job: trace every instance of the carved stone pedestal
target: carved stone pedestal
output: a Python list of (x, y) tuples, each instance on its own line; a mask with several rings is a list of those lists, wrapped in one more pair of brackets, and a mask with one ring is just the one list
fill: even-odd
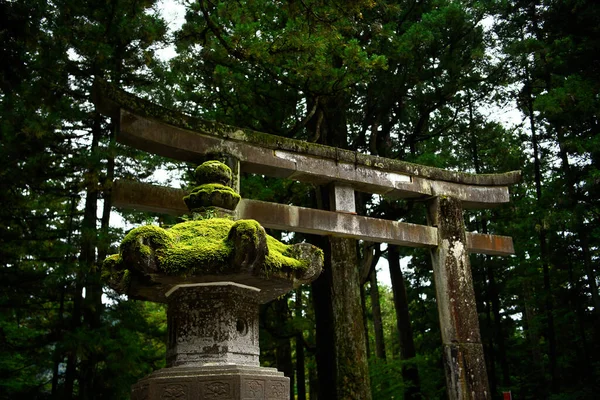
[(260, 289), (231, 282), (215, 282), (176, 286), (167, 293), (168, 309), (167, 314), (168, 330), (167, 367), (184, 366), (196, 366), (224, 364), (259, 366), (258, 309)]
[(222, 400), (289, 400), (289, 379), (275, 369), (258, 367), (229, 365), (217, 365), (196, 368), (180, 367), (166, 368), (158, 371), (144, 378), (132, 387), (132, 400), (201, 400), (207, 399)]
[(168, 305), (168, 331), (167, 368), (157, 371), (141, 380), (132, 387), (132, 400), (201, 400), (208, 399), (241, 400), (259, 399), (264, 400), (289, 400), (289, 379), (273, 368), (260, 368), (259, 363), (258, 320), (259, 289), (231, 282), (216, 282), (177, 286), (167, 293)]

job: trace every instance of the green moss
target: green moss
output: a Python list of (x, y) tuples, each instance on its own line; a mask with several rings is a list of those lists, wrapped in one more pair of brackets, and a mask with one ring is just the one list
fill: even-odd
[(231, 185), (232, 176), (232, 172), (230, 168), (222, 162), (214, 160), (205, 162), (197, 167), (195, 171), (195, 177), (198, 184), (203, 184), (218, 183), (229, 186)]
[[(256, 233), (263, 228), (255, 220), (244, 220), (234, 221), (224, 218), (211, 218), (213, 219), (188, 221), (178, 224), (167, 230), (154, 226), (145, 226), (132, 230), (121, 243), (121, 253), (110, 256), (105, 260), (103, 276), (115, 287), (128, 287), (131, 279), (129, 268), (140, 269), (133, 260), (144, 260), (152, 256), (156, 258), (158, 270), (168, 275), (213, 274), (224, 273), (231, 267), (230, 262), (234, 247), (228, 236), (235, 226), (236, 234), (257, 245), (260, 239)], [(293, 246), (286, 245), (267, 235), (268, 254), (262, 267), (265, 272), (274, 272), (286, 268), (295, 270), (308, 268), (307, 261), (294, 258)]]
[(189, 209), (193, 210), (201, 208), (212, 207), (212, 206), (232, 210), (236, 207), (241, 198), (240, 195), (231, 188), (222, 184), (216, 183), (209, 184), (205, 184), (195, 187), (190, 194), (184, 197), (183, 199)]
[(113, 278), (113, 273), (118, 269), (120, 264), (122, 260), (120, 254), (114, 254), (107, 257), (104, 261), (102, 266), (102, 270), (101, 277), (103, 281), (108, 282)]
[(263, 229), (257, 221), (253, 220), (237, 220), (232, 227), (236, 232), (239, 237), (253, 244), (258, 245), (259, 242), (258, 231)]
[(135, 229), (128, 233), (123, 240), (120, 247), (121, 251), (121, 254), (127, 253), (132, 254), (138, 253), (146, 257), (151, 257), (153, 254), (153, 248), (168, 248), (173, 246), (172, 238), (167, 234), (165, 230), (157, 226), (151, 225), (147, 225)]
[(120, 254), (115, 254), (110, 256), (104, 261), (101, 276), (102, 280), (107, 283), (116, 290), (123, 293), (127, 291), (131, 282), (131, 275), (129, 269), (122, 269), (122, 259)]

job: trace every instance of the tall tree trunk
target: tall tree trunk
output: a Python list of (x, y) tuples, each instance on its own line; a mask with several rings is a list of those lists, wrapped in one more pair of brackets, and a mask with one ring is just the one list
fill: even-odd
[[(296, 366), (297, 400), (306, 400), (306, 386), (305, 367), (304, 344), (304, 338), (302, 330), (296, 333)], [(295, 293), (295, 308), (296, 318), (302, 318), (303, 311), (302, 298), (302, 289), (298, 288)]]
[[(548, 257), (546, 230), (544, 226), (544, 220), (538, 220), (539, 228), (538, 235), (540, 247), (540, 255), (542, 266), (543, 274), (545, 306), (547, 324), (546, 334), (548, 341), (549, 349), (548, 353), (549, 357), (549, 366), (551, 377), (551, 387), (553, 392), (557, 393), (560, 387), (559, 378), (557, 371), (557, 357), (556, 340), (554, 318), (554, 307)], [(539, 209), (543, 209), (542, 198), (542, 190), (541, 183), (542, 179), (540, 153), (538, 137), (534, 114), (532, 93), (531, 92), (532, 83), (528, 82), (526, 86), (528, 91), (527, 96), (527, 105), (528, 109), (534, 159), (534, 176), (536, 192), (536, 197)]]
[[(486, 306), (486, 312), (490, 335), (489, 341), (488, 352), (489, 358), (486, 358), (488, 369), (490, 388), (493, 396), (497, 390), (496, 367), (495, 360), (496, 358), (495, 343), (498, 348), (499, 357), (503, 375), (503, 385), (507, 387), (510, 386), (510, 378), (502, 328), (502, 323), (500, 314), (499, 295), (495, 279), (494, 270), (491, 259), (487, 256), (483, 256), (483, 262), (487, 275)], [(474, 116), (474, 106), (470, 90), (468, 96), (470, 141), (473, 159), (473, 164), (476, 175), (481, 173), (481, 165), (479, 155), (479, 147), (476, 122)], [(482, 212), (480, 222), (482, 233), (488, 234), (487, 220)]]
[(542, 354), (540, 347), (540, 339), (536, 321), (537, 317), (533, 304), (535, 295), (532, 291), (531, 282), (525, 281), (522, 286), (524, 319), (523, 321), (525, 333), (530, 343), (529, 348), (530, 348), (533, 367), (533, 370), (529, 376), (529, 382), (540, 382), (534, 385), (537, 398), (547, 398), (546, 386), (540, 383), (544, 382), (545, 371)]
[[(290, 381), (290, 397), (293, 398), (294, 390), (294, 366), (292, 358), (292, 350), (289, 332), (286, 328), (283, 332), (279, 330), (275, 333), (281, 336), (276, 337), (277, 345), (275, 349), (275, 360), (277, 369), (283, 372), (286, 377), (289, 377)], [(288, 304), (289, 296), (286, 295), (276, 300), (272, 304), (275, 315), (274, 322), (275, 322), (274, 326), (280, 329), (289, 326), (290, 312)]]
[[(97, 267), (96, 250), (98, 243), (97, 214), (97, 205), (99, 194), (100, 178), (100, 168), (99, 164), (92, 164), (88, 171), (88, 182), (82, 233), (82, 249), (80, 258), (85, 276), (85, 284), (86, 294), (83, 304), (83, 318), (85, 326), (90, 332), (96, 331), (101, 326), (101, 310), (103, 306), (101, 301), (102, 289), (100, 282), (100, 271)], [(94, 398), (95, 377), (99, 353), (90, 348), (81, 364), (81, 377), (79, 383), (81, 399), (85, 400)], [(93, 138), (91, 152), (94, 156), (98, 150), (98, 146), (102, 136), (102, 116), (95, 111), (93, 120), (92, 133)]]
[(331, 251), (330, 249), (332, 277), (331, 287), (334, 324), (334, 339), (336, 355), (336, 374), (337, 398), (347, 400), (355, 399), (366, 400), (371, 398), (363, 325), (361, 316), (359, 276), (357, 256), (356, 240), (344, 238), (330, 237)]
[[(84, 177), (86, 188), (86, 197), (82, 224), (81, 247), (79, 258), (79, 271), (77, 272), (72, 315), (72, 331), (79, 329), (82, 323), (81, 318), (89, 317), (86, 301), (82, 296), (83, 289), (86, 288), (88, 276), (95, 268), (97, 235), (97, 208), (99, 177), (99, 166), (94, 162), (88, 169)], [(71, 346), (71, 350), (67, 358), (67, 364), (65, 376), (65, 398), (70, 399), (74, 397), (74, 381), (77, 375), (76, 371), (78, 358), (76, 350), (78, 346)], [(79, 393), (81, 398), (86, 398), (86, 389), (90, 387), (93, 378), (95, 366), (83, 361), (79, 376)], [(92, 156), (96, 155), (101, 137), (101, 124), (102, 118), (99, 113), (94, 113), (92, 127), (92, 142), (89, 150)], [(86, 299), (88, 294), (86, 289)]]
[[(400, 358), (405, 361), (410, 361), (416, 356), (416, 352), (414, 344), (412, 328), (409, 312), (405, 284), (400, 265), (398, 247), (393, 245), (389, 245), (388, 250), (388, 259), (397, 321), (397, 325), (400, 342)], [(412, 362), (404, 365), (402, 372), (405, 385), (405, 399), (416, 399), (420, 398), (420, 381), (417, 367)]]
[(500, 310), (499, 291), (497, 287), (494, 270), (494, 264), (490, 260), (487, 264), (488, 284), (489, 296), (491, 300), (491, 308), (493, 313), (494, 323), (494, 330), (495, 342), (498, 347), (499, 361), (502, 372), (502, 385), (508, 388), (511, 384), (509, 366), (507, 358), (505, 340), (502, 325)]
[(313, 302), (313, 306), (315, 314), (316, 330), (316, 352), (315, 356), (317, 364), (318, 385), (311, 384), (311, 394), (317, 385), (318, 397), (322, 399), (337, 399), (336, 390), (336, 369), (335, 371), (336, 360), (333, 319), (333, 309), (329, 289), (332, 281), (331, 262), (331, 253), (327, 240), (322, 240), (319, 247), (323, 248), (325, 255), (325, 263), (323, 271), (319, 277), (312, 284)]
[(373, 323), (375, 336), (376, 354), (379, 359), (385, 360), (386, 356), (383, 326), (380, 304), (380, 300), (377, 279), (377, 273), (375, 268), (371, 271), (370, 278), (370, 294), (373, 317)]
[(576, 311), (577, 320), (580, 336), (579, 340), (574, 340), (573, 346), (576, 348), (578, 353), (577, 360), (583, 360), (583, 364), (581, 370), (583, 371), (581, 379), (582, 382), (593, 379), (592, 368), (589, 357), (590, 353), (586, 337), (585, 323), (584, 322), (585, 318), (582, 306), (579, 298), (580, 294), (580, 290), (579, 279), (574, 276), (572, 259), (569, 257), (567, 262), (568, 266), (569, 281), (571, 282), (572, 288), (570, 291), (572, 299), (572, 306)]
[(365, 338), (365, 342), (367, 358), (371, 358), (371, 349), (369, 335), (368, 320), (368, 316), (366, 302), (365, 285), (361, 283), (360, 290), (361, 304), (363, 320), (363, 327)]
[(318, 382), (318, 376), (315, 362), (313, 362), (308, 364), (309, 384), (309, 400), (318, 400), (319, 387)]
[[(51, 396), (53, 399), (64, 398), (64, 393), (58, 390), (59, 377), (60, 373), (59, 368), (64, 358), (63, 349), (58, 344), (55, 349), (53, 370), (51, 392)], [(67, 239), (68, 252), (65, 258), (65, 264), (71, 268), (72, 264), (71, 256), (72, 257), (71, 251), (73, 228), (73, 221), (76, 210), (76, 201), (79, 197), (72, 193), (71, 198)], [(61, 289), (59, 306), (58, 319), (56, 334), (56, 340), (59, 341), (62, 336), (62, 332), (64, 328), (64, 313), (65, 299), (67, 292), (67, 285), (62, 285)]]
[[(484, 344), (484, 350), (487, 350), (485, 355), (488, 374), (488, 381), (490, 385), (490, 390), (492, 394), (492, 398), (497, 392), (496, 368), (495, 353), (493, 334), (495, 324), (492, 316), (491, 295), (489, 286), (488, 284), (488, 289), (485, 291), (486, 295), (485, 303), (486, 319), (488, 327), (488, 332), (489, 332), (487, 340), (482, 340)], [(489, 271), (490, 266), (486, 265), (486, 269)], [(484, 264), (487, 264), (485, 260)]]

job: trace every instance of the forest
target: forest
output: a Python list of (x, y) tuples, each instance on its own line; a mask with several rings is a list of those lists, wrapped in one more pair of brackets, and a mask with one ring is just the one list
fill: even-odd
[[(509, 257), (470, 255), (491, 399), (510, 391), (513, 399), (594, 399), (600, 386), (600, 2), (593, 0), (239, 0), (185, 0), (185, 23), (171, 29), (162, 4), (155, 0), (0, 0), (0, 399), (128, 399), (131, 384), (165, 365), (166, 317), (163, 305), (127, 299), (111, 290), (102, 279), (102, 260), (114, 253), (127, 230), (145, 224), (167, 226), (178, 221), (163, 215), (113, 208), (110, 188), (117, 178), (148, 182), (188, 186), (195, 165), (176, 162), (135, 150), (116, 141), (117, 122), (100, 114), (90, 97), (94, 80), (103, 80), (153, 102), (193, 116), (268, 133), (419, 164), (479, 174), (522, 170), (522, 182), (511, 187), (511, 203), (488, 210), (467, 210), (464, 217), (469, 231), (513, 236), (516, 255)], [(427, 250), (357, 242), (357, 266), (361, 277), (360, 292), (368, 361), (364, 382), (373, 399), (446, 399), (446, 390), (431, 260)], [(325, 327), (317, 321), (326, 306), (319, 280), (261, 307), (261, 365), (276, 367), (290, 377), (292, 400), (354, 399), (332, 383), (320, 338)], [(241, 197), (318, 208), (323, 204), (322, 187), (244, 173), (241, 183)], [(426, 224), (423, 202), (357, 193), (357, 207), (360, 215)], [(320, 246), (323, 238), (273, 231), (268, 233), (289, 243), (307, 241)], [(391, 286), (380, 283), (378, 265), (390, 270)], [(168, 48), (173, 57), (159, 56)]]

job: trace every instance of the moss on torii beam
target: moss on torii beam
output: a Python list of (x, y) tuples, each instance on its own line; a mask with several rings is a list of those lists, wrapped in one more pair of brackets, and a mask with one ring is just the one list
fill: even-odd
[[(120, 110), (125, 110), (133, 114), (179, 128), (211, 136), (215, 138), (235, 141), (267, 149), (305, 155), (312, 157), (371, 168), (382, 171), (405, 174), (421, 178), (465, 185), (482, 186), (506, 186), (520, 182), (522, 172), (516, 171), (494, 174), (476, 174), (453, 171), (386, 158), (363, 154), (356, 152), (289, 138), (264, 133), (248, 129), (239, 128), (216, 122), (192, 117), (176, 111), (165, 108), (126, 92), (112, 85), (102, 81), (96, 81), (94, 85), (93, 99), (100, 111), (117, 119), (121, 118)], [(181, 159), (185, 153), (185, 149), (179, 149), (168, 156)], [(141, 149), (141, 144), (138, 139), (133, 139), (132, 144)]]

